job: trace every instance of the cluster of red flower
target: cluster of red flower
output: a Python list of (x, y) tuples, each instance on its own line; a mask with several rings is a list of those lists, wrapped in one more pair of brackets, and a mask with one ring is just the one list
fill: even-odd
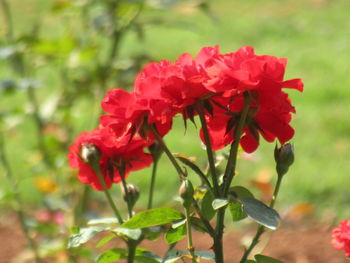
[[(118, 167), (123, 162), (125, 175), (132, 170), (140, 169), (149, 165), (152, 161), (151, 156), (142, 150), (153, 143), (154, 139), (152, 131), (156, 130), (162, 137), (171, 129), (173, 117), (177, 114), (182, 114), (183, 118), (191, 120), (202, 111), (208, 127), (212, 150), (218, 150), (233, 142), (235, 129), (238, 123), (246, 101), (245, 97), (250, 96), (249, 108), (240, 143), (245, 152), (254, 152), (259, 145), (259, 134), (270, 143), (277, 138), (282, 144), (293, 138), (294, 130), (290, 125), (291, 115), (295, 110), (283, 88), (289, 88), (303, 91), (303, 84), (300, 79), (283, 80), (286, 66), (286, 59), (266, 55), (262, 56), (255, 55), (252, 47), (242, 47), (238, 51), (226, 54), (219, 54), (219, 47), (204, 47), (194, 60), (190, 54), (183, 54), (173, 63), (164, 60), (159, 63), (149, 63), (136, 78), (134, 90), (130, 92), (118, 89), (110, 90), (103, 100), (102, 107), (109, 115), (101, 116), (99, 129), (88, 133), (82, 133), (71, 147), (69, 157), (71, 167), (80, 168), (79, 177), (81, 182), (90, 184), (96, 189), (102, 189), (92, 169), (80, 157), (82, 145), (93, 144), (99, 149), (101, 155), (100, 160), (101, 171), (108, 187), (113, 183), (121, 180)], [(203, 133), (201, 129), (200, 135), (203, 141)]]

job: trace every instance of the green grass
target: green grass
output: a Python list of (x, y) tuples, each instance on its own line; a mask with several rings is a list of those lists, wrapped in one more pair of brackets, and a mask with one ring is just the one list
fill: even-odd
[[(187, 52), (195, 55), (202, 46), (219, 44), (223, 52), (231, 52), (244, 45), (254, 45), (257, 54), (268, 54), (288, 58), (287, 78), (302, 78), (305, 84), (305, 90), (302, 94), (295, 91), (289, 92), (297, 111), (292, 123), (297, 133), (293, 141), (296, 151), (296, 161), (287, 175), (282, 186), (280, 208), (299, 202), (311, 202), (319, 211), (334, 210), (340, 216), (350, 216), (349, 202), (350, 144), (350, 79), (348, 74), (350, 69), (350, 55), (349, 34), (350, 22), (347, 18), (350, 5), (349, 0), (321, 1), (263, 0), (233, 1), (212, 1), (212, 11), (216, 19), (212, 20), (202, 12), (188, 13), (183, 3), (174, 11), (157, 11), (147, 12), (140, 18), (147, 19), (154, 17), (167, 18), (167, 25), (146, 26), (144, 43), (138, 40), (135, 33), (129, 33), (123, 41), (120, 52), (122, 59), (134, 54), (146, 53), (157, 60), (164, 59), (172, 60), (182, 53)], [(21, 176), (32, 176), (37, 174), (30, 170), (31, 164), (28, 160), (35, 149), (35, 130), (30, 119), (27, 115), (24, 120), (8, 138), (9, 157), (16, 173)], [(166, 138), (172, 151), (201, 157), (197, 160), (202, 164), (205, 153), (201, 148), (196, 129), (191, 126), (185, 135), (181, 122), (176, 120), (174, 129)], [(240, 173), (236, 182), (249, 186), (251, 179), (263, 169), (273, 170), (273, 144), (262, 143), (253, 161), (240, 161), (238, 169)], [(164, 204), (176, 193), (179, 184), (175, 171), (163, 156), (157, 181), (156, 204)], [(38, 69), (37, 76), (45, 85), (38, 91), (42, 102), (58, 90), (57, 65), (49, 65)], [(86, 114), (92, 102), (96, 107), (96, 101), (85, 99), (74, 107), (76, 124), (75, 133), (91, 128), (91, 114)], [(141, 205), (146, 205), (150, 168), (130, 176), (130, 180), (140, 185), (142, 194)], [(15, 16), (19, 17), (15, 25), (21, 30), (28, 30), (28, 22), (36, 19), (28, 10), (27, 15), (19, 16), (25, 7), (14, 0)], [(60, 35), (64, 31), (47, 12), (42, 11), (45, 23), (40, 27), (49, 37), (56, 37), (52, 28), (59, 28)], [(1, 99), (0, 108), (21, 106), (26, 101), (23, 94)], [(35, 200), (30, 182), (26, 180), (21, 183), (21, 188), (29, 200)], [(47, 1), (33, 1), (33, 8), (45, 10), (49, 5), (43, 7), (39, 5)], [(8, 72), (5, 64), (1, 64), (0, 78), (4, 78)]]

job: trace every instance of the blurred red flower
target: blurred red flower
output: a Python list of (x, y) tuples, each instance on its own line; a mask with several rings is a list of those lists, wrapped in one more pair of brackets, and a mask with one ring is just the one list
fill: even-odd
[(331, 241), (334, 248), (339, 250), (343, 250), (345, 251), (345, 255), (346, 257), (350, 257), (350, 219), (346, 220), (344, 220), (340, 222), (338, 227), (334, 228), (332, 232), (332, 241)]

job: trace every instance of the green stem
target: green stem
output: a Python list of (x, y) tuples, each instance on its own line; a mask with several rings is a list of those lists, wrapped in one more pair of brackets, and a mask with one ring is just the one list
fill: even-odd
[(4, 21), (7, 26), (7, 38), (9, 42), (12, 42), (13, 40), (13, 26), (11, 13), (9, 5), (7, 1), (5, 0), (1, 0), (1, 4), (4, 15), (5, 21)]
[(180, 179), (184, 177), (185, 175), (180, 166), (177, 162), (175, 158), (167, 146), (162, 138), (159, 134), (155, 127), (152, 125), (151, 124), (150, 128), (157, 141), (159, 144), (159, 145), (166, 154), (169, 159), (175, 168), (177, 172), (180, 177)]
[(187, 236), (188, 244), (188, 250), (191, 256), (192, 262), (192, 263), (196, 263), (196, 258), (194, 250), (195, 252), (195, 250), (193, 246), (192, 234), (191, 227), (191, 220), (189, 208), (185, 207), (186, 225)]
[(209, 221), (207, 220), (201, 211), (201, 210), (198, 204), (194, 198), (192, 198), (192, 202), (196, 212), (199, 216), (201, 220), (206, 228), (210, 236), (214, 238), (216, 234), (215, 235), (215, 230), (211, 225)]
[(11, 184), (13, 195), (14, 193), (14, 199), (16, 200), (17, 204), (17, 208), (16, 210), (19, 221), (23, 232), (27, 240), (29, 246), (32, 251), (33, 251), (36, 263), (42, 263), (42, 261), (39, 255), (38, 248), (36, 243), (34, 239), (31, 237), (29, 228), (25, 222), (25, 218), (24, 207), (21, 197), (18, 190), (18, 184), (16, 179), (12, 172), (12, 170), (6, 156), (5, 145), (5, 141), (3, 137), (3, 134), (1, 132), (0, 137), (0, 160), (7, 176), (10, 186)]
[(155, 158), (152, 169), (152, 174), (151, 178), (149, 194), (148, 203), (147, 209), (151, 209), (153, 204), (153, 198), (155, 183), (157, 169), (158, 163), (158, 159), (156, 160)]
[(107, 187), (103, 177), (100, 171), (100, 167), (99, 163), (95, 162), (95, 165), (92, 165), (92, 167), (96, 173), (100, 183), (102, 186), (103, 190), (110, 205), (114, 213), (120, 224), (123, 224), (123, 220), (117, 208), (114, 203), (109, 191)]
[(134, 261), (136, 250), (137, 244), (138, 243), (133, 240), (129, 240), (127, 243), (128, 249), (128, 254), (127, 263), (133, 263)]
[[(233, 143), (231, 145), (230, 153), (224, 175), (224, 180), (223, 197), (226, 197), (230, 186), (235, 174), (238, 151), (238, 149), (242, 132), (248, 115), (251, 98), (248, 92), (244, 92), (244, 98), (245, 102), (240, 118), (239, 122), (235, 130), (234, 139)], [(214, 247), (215, 259), (216, 263), (224, 263), (223, 250), (223, 244), (222, 244), (224, 228), (225, 208), (222, 208), (218, 210), (217, 217), (216, 236), (214, 240)]]
[(129, 190), (126, 182), (124, 178), (124, 173), (123, 176), (120, 172), (122, 180), (122, 186), (124, 190), (125, 198), (127, 203), (127, 207), (128, 211), (129, 219), (133, 216), (132, 211), (132, 206), (130, 202), (131, 202)]
[(226, 197), (228, 193), (231, 183), (235, 175), (236, 164), (237, 160), (238, 149), (242, 132), (248, 115), (250, 103), (251, 103), (251, 97), (248, 92), (244, 92), (244, 107), (241, 114), (239, 122), (236, 128), (235, 129), (234, 140), (231, 146), (229, 157), (227, 163), (227, 164), (224, 175), (224, 187), (223, 196)]
[(204, 137), (206, 146), (206, 150), (210, 169), (211, 176), (212, 178), (215, 196), (216, 198), (220, 197), (220, 190), (219, 186), (218, 179), (216, 172), (214, 157), (214, 154), (212, 148), (208, 129), (204, 114), (204, 109), (202, 100), (201, 99), (197, 105), (197, 112), (198, 112), (202, 127)]
[(40, 114), (39, 105), (34, 88), (33, 86), (29, 85), (27, 91), (28, 100), (29, 100), (33, 110), (32, 114), (34, 121), (36, 125), (37, 134), (38, 146), (43, 156), (44, 163), (49, 167), (53, 167), (49, 157), (49, 153), (46, 147), (44, 140), (44, 136), (45, 136), (43, 132), (44, 128), (44, 122), (41, 117)]
[[(259, 242), (261, 236), (265, 231), (265, 227), (261, 225), (262, 226), (259, 226), (255, 235), (250, 245), (246, 250), (243, 255), (240, 261), (240, 263), (244, 263), (247, 259), (249, 255), (254, 248)], [(272, 208), (274, 207), (276, 200), (278, 196), (279, 191), (281, 184), (283, 176), (278, 176), (278, 178), (275, 187), (272, 199), (271, 200), (269, 207)]]
[(275, 203), (278, 196), (278, 195), (280, 188), (282, 182), (283, 176), (278, 175), (277, 181), (275, 187), (274, 191), (270, 204), (270, 208), (274, 208)]

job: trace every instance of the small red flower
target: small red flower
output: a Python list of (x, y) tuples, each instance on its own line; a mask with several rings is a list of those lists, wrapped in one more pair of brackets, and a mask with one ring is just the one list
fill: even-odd
[(107, 187), (110, 188), (113, 183), (119, 183), (122, 179), (120, 172), (121, 168), (125, 172), (124, 177), (126, 178), (130, 172), (144, 168), (150, 165), (152, 161), (151, 155), (146, 153), (142, 150), (150, 144), (138, 137), (130, 139), (130, 136), (117, 137), (109, 128), (103, 128), (81, 133), (70, 147), (68, 156), (70, 167), (79, 169), (78, 178), (82, 183), (91, 184), (92, 187), (97, 190), (103, 190), (101, 185), (95, 172), (87, 162), (82, 159), (82, 148), (85, 146), (91, 146), (97, 147), (99, 158), (100, 171), (105, 181)]
[(350, 257), (350, 219), (346, 220), (344, 220), (340, 222), (339, 227), (333, 229), (332, 234), (332, 241), (331, 241), (334, 248), (339, 250), (343, 250), (345, 251), (345, 255), (346, 257)]

